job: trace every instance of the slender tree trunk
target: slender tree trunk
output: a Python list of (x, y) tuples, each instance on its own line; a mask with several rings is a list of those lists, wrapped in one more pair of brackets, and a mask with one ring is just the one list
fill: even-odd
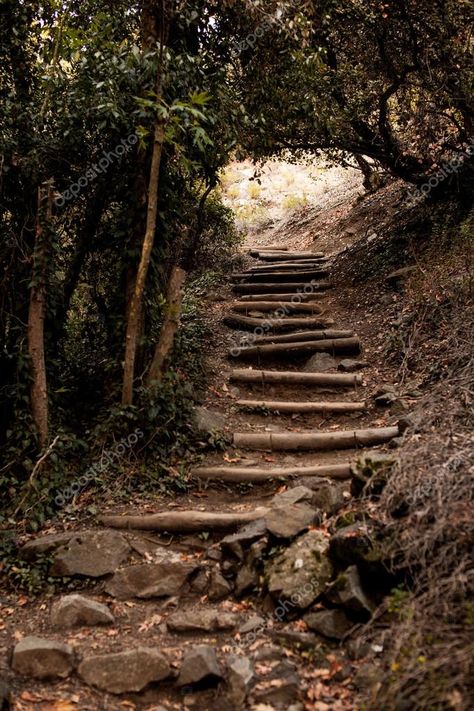
[(174, 266), (171, 275), (168, 286), (166, 313), (147, 378), (147, 386), (150, 387), (153, 383), (161, 381), (174, 343), (174, 339), (179, 326), (183, 294), (183, 288), (187, 273), (179, 267)]
[[(47, 185), (46, 194), (42, 188), (38, 188), (38, 202), (36, 226), (35, 245), (33, 258), (32, 283), (30, 293), (27, 334), (28, 338), (28, 351), (31, 361), (32, 380), (30, 393), (33, 419), (38, 432), (40, 446), (43, 450), (47, 443), (49, 434), (48, 421), (48, 395), (44, 343), (44, 329), (47, 289), (48, 231), (43, 223), (43, 217), (45, 217), (47, 225), (51, 217), (53, 194), (51, 186)], [(46, 200), (46, 210), (43, 208)]]
[(122, 400), (122, 405), (130, 405), (133, 401), (133, 387), (135, 364), (145, 285), (151, 258), (157, 219), (158, 207), (158, 192), (160, 168), (164, 139), (165, 126), (163, 121), (157, 117), (155, 126), (153, 151), (148, 190), (148, 198), (147, 217), (145, 235), (142, 247), (142, 251), (133, 293), (131, 299), (127, 325)]

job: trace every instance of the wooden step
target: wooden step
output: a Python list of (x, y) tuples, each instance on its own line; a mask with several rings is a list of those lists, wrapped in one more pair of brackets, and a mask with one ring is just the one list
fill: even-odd
[(294, 303), (304, 303), (314, 301), (319, 301), (326, 298), (326, 293), (321, 292), (305, 294), (304, 293), (298, 294), (293, 293), (291, 294), (249, 294), (240, 296), (240, 301), (242, 302), (251, 303), (257, 301), (289, 302)]
[(311, 281), (306, 288), (302, 286), (301, 282), (283, 283), (276, 283), (272, 282), (264, 283), (239, 283), (233, 285), (233, 292), (240, 294), (264, 294), (271, 293), (275, 294), (291, 293), (298, 294), (311, 293), (317, 291), (325, 291), (332, 288), (332, 284), (327, 281)]
[(343, 354), (358, 354), (360, 351), (360, 343), (357, 337), (351, 338), (327, 339), (316, 341), (268, 344), (252, 346), (235, 347), (229, 352), (229, 356), (234, 358), (262, 357), (270, 357), (274, 356), (289, 357), (296, 355), (308, 355), (319, 352), (328, 352), (334, 355)]
[(359, 374), (308, 373), (291, 371), (280, 371), (258, 370), (248, 368), (246, 369), (236, 369), (231, 372), (230, 379), (231, 382), (239, 382), (253, 384), (300, 384), (316, 386), (349, 387), (363, 384), (363, 377)]
[(160, 512), (155, 514), (119, 515), (105, 515), (99, 517), (99, 521), (105, 525), (113, 528), (126, 529), (153, 530), (172, 533), (187, 533), (201, 531), (235, 529), (242, 525), (264, 517), (269, 511), (265, 508), (258, 508), (251, 511), (222, 513), (216, 512), (206, 512), (198, 510)]
[(262, 332), (268, 331), (281, 331), (299, 329), (325, 328), (334, 324), (334, 320), (322, 317), (293, 317), (273, 319), (272, 317), (262, 318), (250, 317), (237, 314), (228, 314), (224, 319), (224, 324), (234, 329), (254, 331), (259, 328)]
[(263, 265), (253, 266), (245, 270), (247, 272), (260, 272), (285, 271), (293, 269), (300, 269), (317, 267), (327, 263), (327, 257), (315, 260), (305, 260), (293, 262), (283, 262), (267, 263)]
[(251, 256), (264, 261), (289, 261), (293, 259), (302, 260), (306, 259), (323, 258), (326, 256), (324, 252), (290, 252), (288, 251), (283, 254), (281, 252), (259, 251), (256, 250), (251, 252)]
[(304, 477), (319, 477), (343, 480), (351, 478), (351, 462), (346, 463), (310, 466), (278, 467), (265, 468), (232, 466), (212, 467), (201, 467), (192, 471), (192, 476), (202, 480), (215, 480), (232, 483), (263, 483), (277, 479), (282, 479)]
[(244, 301), (239, 301), (230, 303), (230, 308), (235, 312), (262, 311), (274, 312), (275, 311), (283, 311), (283, 313), (305, 312), (313, 314), (321, 314), (323, 311), (323, 307), (315, 303), (294, 303), (290, 301), (288, 302), (272, 302), (260, 301), (252, 303)]
[(348, 449), (381, 444), (385, 443), (398, 436), (399, 432), (398, 427), (386, 427), (384, 428), (373, 428), (354, 430), (345, 430), (333, 432), (319, 432), (299, 433), (295, 432), (267, 433), (234, 433), (233, 440), (235, 447), (244, 449), (268, 451), (310, 451)]
[(249, 247), (247, 250), (249, 252), (255, 252), (257, 253), (266, 251), (273, 252), (288, 252), (290, 248), (286, 247), (278, 246), (274, 245), (271, 245), (267, 246), (258, 247), (258, 246), (253, 247)]
[(330, 272), (326, 269), (316, 269), (308, 271), (277, 272), (258, 274), (260, 273), (236, 273), (232, 274), (232, 279), (245, 283), (255, 283), (266, 282), (270, 276), (274, 282), (293, 282), (298, 281), (303, 284), (313, 279), (321, 279), (327, 277)]
[[(350, 338), (355, 336), (354, 331), (348, 330), (326, 329), (317, 331), (300, 331), (293, 333), (275, 335), (271, 335), (253, 338), (250, 345), (256, 345), (276, 343), (285, 343), (309, 341), (320, 340), (344, 338)], [(245, 340), (245, 334), (242, 337), (242, 344)]]
[(266, 400), (262, 401), (248, 400), (241, 399), (236, 401), (236, 405), (244, 409), (257, 410), (264, 409), (282, 413), (342, 413), (359, 412), (367, 410), (367, 402), (361, 402), (327, 401), (315, 402), (307, 401), (303, 402)]

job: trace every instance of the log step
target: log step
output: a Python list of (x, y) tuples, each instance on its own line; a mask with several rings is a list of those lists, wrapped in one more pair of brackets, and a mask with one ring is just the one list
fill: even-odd
[(367, 402), (346, 402), (342, 401), (338, 402), (327, 401), (315, 402), (308, 401), (304, 402), (278, 401), (258, 401), (241, 399), (235, 402), (239, 407), (252, 410), (259, 409), (265, 409), (275, 411), (281, 413), (340, 413), (359, 412), (367, 410)]
[(101, 523), (111, 528), (128, 529), (151, 530), (164, 532), (187, 533), (201, 531), (234, 529), (242, 525), (264, 517), (268, 512), (268, 508), (258, 508), (248, 512), (217, 513), (205, 512), (196, 510), (168, 512), (127, 516), (107, 515), (99, 517)]
[(293, 282), (298, 279), (302, 284), (312, 279), (321, 279), (326, 277), (330, 274), (327, 269), (314, 269), (316, 270), (286, 272), (284, 271), (260, 274), (258, 273), (236, 273), (232, 274), (232, 278), (246, 283), (253, 283), (266, 282), (270, 276), (275, 282)]
[(224, 322), (228, 327), (244, 330), (252, 330), (259, 329), (263, 332), (268, 331), (280, 331), (291, 330), (301, 328), (325, 328), (334, 324), (333, 319), (319, 317), (283, 318), (279, 319), (267, 318), (255, 318), (232, 313), (224, 318)]
[(311, 259), (320, 258), (324, 258), (326, 255), (322, 252), (290, 252), (288, 251), (282, 254), (281, 252), (259, 251), (256, 250), (251, 252), (251, 256), (259, 259), (263, 261), (283, 261)]
[(360, 343), (357, 337), (351, 338), (325, 339), (318, 341), (314, 341), (290, 343), (278, 343), (274, 344), (238, 347), (231, 349), (229, 355), (232, 357), (243, 357), (256, 356), (260, 357), (283, 356), (290, 356), (296, 354), (310, 354), (318, 352), (328, 352), (334, 355), (341, 354), (358, 354), (360, 351)]
[(256, 251), (256, 253), (269, 251), (270, 252), (288, 252), (290, 248), (274, 245), (270, 245), (268, 246), (260, 247), (254, 246), (256, 247), (250, 247), (246, 250), (251, 253)]
[(333, 432), (318, 432), (300, 433), (292, 432), (248, 434), (250, 433), (235, 433), (232, 438), (235, 447), (244, 449), (270, 451), (303, 451), (349, 449), (385, 443), (398, 436), (399, 432), (398, 427), (386, 427), (384, 428), (372, 428), (356, 430), (348, 430)]
[(321, 477), (342, 480), (351, 478), (351, 462), (346, 463), (310, 466), (261, 468), (247, 467), (231, 467), (227, 466), (217, 467), (204, 467), (193, 470), (191, 475), (201, 480), (215, 480), (232, 483), (263, 483), (277, 479), (304, 477)]
[(252, 303), (244, 301), (240, 301), (230, 304), (232, 311), (237, 312), (245, 312), (254, 310), (261, 311), (281, 311), (289, 313), (296, 312), (308, 312), (314, 314), (320, 314), (323, 312), (323, 308), (319, 305), (310, 303), (308, 304), (304, 303), (282, 302), (272, 302), (260, 301)]
[(326, 264), (328, 260), (326, 257), (314, 260), (304, 260), (292, 262), (283, 262), (267, 263), (263, 265), (253, 266), (245, 270), (247, 272), (260, 272), (285, 271), (293, 269), (300, 269), (317, 267)]
[(240, 300), (242, 302), (251, 303), (257, 301), (267, 301), (286, 302), (290, 301), (292, 303), (302, 303), (324, 299), (326, 296), (324, 293), (318, 292), (317, 293), (301, 294), (256, 294), (241, 295)]
[[(322, 340), (329, 339), (348, 338), (354, 337), (354, 331), (348, 330), (326, 329), (328, 330), (310, 331), (299, 331), (294, 333), (264, 336), (252, 339), (251, 345), (269, 344), (276, 343), (285, 343), (309, 341)], [(245, 336), (242, 337), (242, 342), (245, 342)]]
[(230, 376), (230, 382), (240, 382), (254, 384), (300, 384), (318, 386), (348, 387), (361, 385), (363, 381), (363, 377), (359, 374), (306, 373), (291, 371), (276, 371), (245, 369), (234, 369)]
[(312, 280), (306, 289), (302, 286), (301, 282), (281, 283), (267, 282), (269, 283), (241, 283), (233, 285), (233, 292), (240, 294), (265, 294), (269, 293), (286, 294), (290, 293), (299, 294), (311, 293), (317, 291), (324, 291), (332, 288), (332, 284), (327, 281), (316, 282)]

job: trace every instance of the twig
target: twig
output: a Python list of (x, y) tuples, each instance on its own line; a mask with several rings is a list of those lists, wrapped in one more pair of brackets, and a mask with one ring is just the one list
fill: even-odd
[(26, 485), (27, 490), (14, 512), (14, 518), (21, 509), (27, 498), (29, 491), (34, 484), (34, 479), (41, 466), (43, 463), (51, 453), (59, 439), (59, 434), (48, 447), (42, 456), (38, 460), (35, 465), (33, 469)]

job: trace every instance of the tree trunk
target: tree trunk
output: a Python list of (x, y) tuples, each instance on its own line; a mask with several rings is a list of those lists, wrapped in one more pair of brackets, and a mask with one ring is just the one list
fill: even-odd
[(142, 252), (130, 305), (127, 325), (122, 400), (122, 405), (131, 405), (133, 401), (133, 386), (136, 355), (144, 292), (154, 241), (158, 209), (158, 191), (160, 168), (164, 139), (165, 126), (163, 121), (157, 117), (155, 126), (153, 151), (149, 183), (147, 217), (145, 235), (142, 247)]
[[(44, 328), (46, 304), (48, 244), (48, 232), (43, 223), (43, 216), (48, 224), (52, 213), (53, 191), (49, 184), (45, 194), (42, 188), (38, 188), (38, 200), (34, 254), (33, 259), (32, 282), (30, 293), (27, 334), (28, 342), (28, 351), (31, 361), (32, 382), (30, 391), (32, 415), (38, 434), (39, 442), (41, 449), (45, 449), (48, 439), (49, 432), (48, 423), (48, 395), (44, 343)], [(43, 208), (46, 199), (46, 210)]]
[(150, 387), (155, 382), (160, 382), (163, 376), (173, 346), (175, 335), (179, 326), (183, 294), (183, 288), (186, 277), (186, 271), (180, 268), (175, 266), (172, 271), (168, 286), (166, 313), (147, 378), (147, 386)]

